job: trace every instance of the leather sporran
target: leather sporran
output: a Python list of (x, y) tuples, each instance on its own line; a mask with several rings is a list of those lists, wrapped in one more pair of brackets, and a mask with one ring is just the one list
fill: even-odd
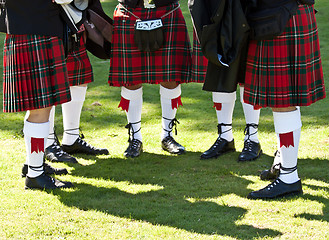
[(135, 32), (134, 37), (135, 43), (137, 47), (140, 51), (147, 52), (152, 52), (157, 50), (163, 45), (164, 41), (164, 39), (163, 24), (161, 19), (155, 19), (153, 20), (147, 20), (143, 21), (141, 20), (137, 20), (135, 24)]

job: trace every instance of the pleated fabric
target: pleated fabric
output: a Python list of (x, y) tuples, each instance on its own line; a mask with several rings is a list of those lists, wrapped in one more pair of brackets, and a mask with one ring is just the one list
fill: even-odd
[(93, 82), (93, 75), (92, 68), (86, 49), (83, 37), (80, 37), (79, 43), (79, 47), (68, 54), (66, 62), (67, 62), (68, 77), (69, 79), (70, 86), (76, 86)]
[(3, 75), (3, 112), (17, 112), (38, 109), (60, 104), (71, 100), (70, 95), (69, 85), (66, 65), (62, 41), (56, 37), (50, 37), (34, 35), (11, 35), (7, 34), (4, 45), (3, 66), (4, 66)]
[[(179, 4), (175, 3), (163, 7), (146, 9), (144, 8), (129, 8), (125, 9), (119, 4), (114, 12), (113, 21), (112, 54), (110, 63), (109, 78), (108, 82), (110, 86), (125, 86), (134, 85), (142, 83), (158, 84), (162, 82), (174, 81), (178, 83), (190, 82), (191, 51), (191, 47), (185, 20), (180, 8), (176, 9)], [(135, 23), (138, 18), (142, 20), (155, 19), (161, 18), (163, 23), (164, 43), (158, 50), (151, 52), (143, 52), (138, 49), (134, 41)]]
[(263, 107), (277, 107), (302, 106), (307, 106), (326, 97), (324, 84), (317, 27), (313, 7), (304, 5), (300, 5), (296, 14), (292, 17), (288, 23), (284, 33), (273, 40), (251, 41), (249, 45), (248, 52), (245, 80), (244, 101), (249, 104), (256, 105)]
[(201, 49), (201, 46), (197, 38), (195, 31), (193, 31), (193, 46), (192, 57), (191, 76), (191, 82), (204, 83), (205, 78), (207, 70), (208, 62), (207, 58), (205, 57), (204, 56)]

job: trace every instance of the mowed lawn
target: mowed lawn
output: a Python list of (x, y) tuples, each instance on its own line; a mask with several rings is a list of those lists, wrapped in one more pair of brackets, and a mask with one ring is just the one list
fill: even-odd
[[(120, 89), (107, 86), (109, 62), (90, 56), (93, 66), (95, 81), (89, 85), (81, 119), (81, 128), (88, 142), (96, 146), (109, 148), (110, 156), (98, 156), (76, 155), (79, 164), (51, 164), (57, 167), (67, 167), (70, 175), (57, 177), (62, 180), (72, 181), (76, 185), (73, 189), (49, 191), (24, 190), (24, 179), (20, 177), (21, 168), (25, 160), (25, 145), (22, 133), (24, 113), (0, 113), (0, 239), (265, 239), (329, 239), (329, 153), (328, 98), (301, 109), (303, 123), (299, 154), (298, 171), (302, 181), (304, 194), (298, 197), (267, 201), (246, 199), (247, 194), (268, 184), (259, 179), (260, 171), (271, 166), (276, 148), (276, 137), (274, 131), (271, 109), (262, 109), (259, 128), (259, 137), (264, 153), (258, 160), (246, 163), (238, 163), (237, 158), (243, 146), (244, 130), (245, 124), (242, 107), (238, 97), (234, 111), (233, 130), (237, 151), (209, 161), (200, 161), (200, 154), (211, 146), (217, 137), (217, 120), (210, 93), (202, 91), (202, 84), (193, 83), (182, 85), (182, 95), (183, 107), (179, 108), (177, 115), (179, 121), (177, 141), (186, 147), (188, 153), (178, 156), (174, 156), (162, 151), (160, 142), (161, 124), (161, 112), (159, 90), (158, 86), (145, 85), (142, 118), (142, 126), (144, 153), (137, 159), (127, 159), (122, 156), (127, 146), (128, 133), (125, 127), (127, 122), (125, 113), (117, 108), (120, 100)], [(327, 86), (329, 81), (329, 0), (318, 0), (316, 4), (323, 67)], [(56, 130), (60, 140), (63, 129), (61, 107), (59, 105), (56, 109)], [(180, 0), (190, 33), (192, 29), (186, 0)], [(117, 1), (107, 0), (102, 2), (106, 12), (111, 16)], [(1, 34), (1, 48), (5, 36)]]

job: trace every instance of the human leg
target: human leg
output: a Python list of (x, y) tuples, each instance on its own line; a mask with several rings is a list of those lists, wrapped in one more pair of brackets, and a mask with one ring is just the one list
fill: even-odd
[(27, 189), (31, 188), (44, 189), (50, 189), (70, 187), (74, 185), (69, 182), (62, 182), (53, 178), (49, 176), (44, 173), (44, 151), (47, 139), (49, 132), (49, 113), (52, 107), (47, 107), (49, 108), (44, 108), (35, 110), (31, 110), (29, 116), (25, 119), (23, 132), (26, 145), (27, 157), (27, 166), (28, 166), (25, 183), (25, 188)]
[(243, 109), (246, 123), (245, 131), (244, 132), (245, 136), (244, 143), (244, 147), (238, 158), (238, 161), (249, 161), (257, 159), (261, 154), (262, 152), (258, 137), (258, 128), (260, 112), (260, 108), (256, 106), (253, 106), (244, 102), (243, 99), (244, 86), (240, 84), (240, 100), (242, 104)]
[(128, 123), (125, 127), (128, 129), (129, 139), (129, 144), (128, 148), (124, 151), (124, 156), (129, 157), (137, 157), (141, 154), (142, 150), (142, 145), (141, 122), (141, 118), (143, 98), (143, 92), (142, 85), (141, 84), (137, 85), (124, 87), (121, 87), (121, 100), (119, 105), (126, 113)]
[(251, 192), (248, 196), (250, 198), (275, 198), (284, 196), (302, 194), (302, 187), (301, 182), (298, 176), (297, 170), (298, 152), (300, 137), (302, 122), (301, 123), (300, 109), (293, 107), (294, 108), (278, 109), (273, 109), (274, 123), (278, 141), (278, 148), (280, 152), (280, 157), (281, 161), (280, 172), (279, 176), (276, 180), (266, 187), (258, 191)]
[(181, 86), (174, 82), (163, 82), (160, 86), (160, 97), (162, 112), (162, 133), (161, 138), (162, 146), (163, 150), (167, 151), (173, 154), (181, 154), (185, 152), (185, 148), (174, 140), (172, 132), (174, 127), (177, 135), (176, 125), (180, 122), (176, 119), (176, 113), (179, 106), (182, 105), (181, 98)]
[(232, 120), (236, 97), (236, 92), (229, 93), (217, 92), (212, 93), (214, 105), (216, 111), (218, 123), (218, 132), (219, 136), (213, 145), (206, 151), (201, 155), (201, 159), (216, 158), (221, 155), (228, 152), (235, 151), (235, 149), (232, 128)]
[(63, 124), (64, 130), (62, 144), (62, 149), (66, 152), (70, 154), (79, 153), (94, 155), (109, 154), (108, 150), (104, 148), (97, 148), (89, 144), (83, 139), (83, 135), (80, 135), (80, 118), (82, 109), (86, 94), (87, 85), (82, 85), (78, 86), (70, 86), (71, 97), (71, 101), (66, 103), (62, 104)]

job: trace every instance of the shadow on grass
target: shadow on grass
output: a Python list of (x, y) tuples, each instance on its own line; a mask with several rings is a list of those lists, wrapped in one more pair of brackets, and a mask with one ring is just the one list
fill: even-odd
[[(170, 156), (144, 152), (141, 157), (134, 159), (110, 158), (105, 159), (89, 158), (95, 162), (87, 166), (77, 165), (71, 173), (73, 177), (81, 177), (91, 180), (96, 179), (105, 184), (100, 187), (87, 184), (76, 184), (76, 189), (72, 191), (53, 191), (65, 205), (85, 210), (95, 210), (120, 217), (148, 222), (153, 224), (173, 227), (186, 230), (191, 232), (210, 235), (215, 234), (233, 237), (239, 239), (252, 239), (256, 237), (279, 237), (281, 233), (271, 229), (262, 229), (248, 225), (240, 225), (235, 222), (242, 219), (248, 210), (243, 208), (234, 206), (229, 203), (218, 203), (211, 199), (229, 194), (233, 194), (239, 197), (245, 197), (249, 191), (247, 187), (250, 181), (235, 175), (234, 171), (240, 164), (235, 160), (238, 153), (227, 154), (221, 158), (205, 161), (199, 160), (200, 152), (189, 152), (181, 156)], [(254, 170), (245, 164), (239, 171), (243, 174), (249, 174)], [(270, 158), (268, 155), (262, 158)]]

